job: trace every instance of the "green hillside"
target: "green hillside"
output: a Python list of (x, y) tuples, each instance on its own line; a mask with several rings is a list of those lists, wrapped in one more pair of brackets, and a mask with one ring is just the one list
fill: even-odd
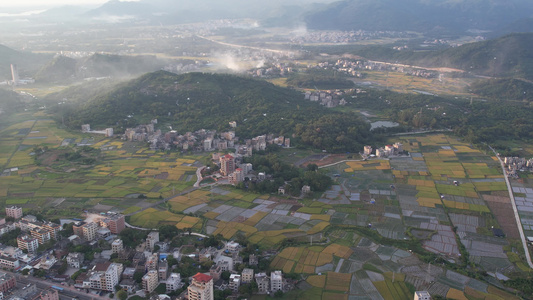
[(18, 68), (19, 72), (21, 78), (26, 77), (33, 77), (36, 72), (49, 60), (51, 59), (52, 55), (36, 54), (27, 52), (23, 52), (17, 51), (5, 46), (0, 45), (0, 80), (12, 80), (10, 64), (16, 64)]
[(71, 78), (75, 75), (76, 69), (76, 60), (68, 57), (62, 56), (57, 56), (46, 64), (43, 68), (36, 73), (35, 78), (36, 82), (57, 82), (66, 80)]
[(461, 46), (437, 51), (411, 51), (407, 50), (399, 51), (393, 49), (393, 45), (363, 46), (313, 47), (306, 48), (316, 53), (326, 52), (332, 54), (342, 54), (347, 53), (357, 55), (372, 60), (403, 63), (427, 67), (447, 67), (459, 69), (476, 74), (488, 76), (520, 78), (533, 79), (533, 45), (533, 33), (514, 33), (495, 39), (465, 44)]
[(15, 92), (1, 88), (0, 89), (0, 114), (3, 113), (11, 113), (20, 111), (23, 109), (24, 105), (20, 95)]
[[(160, 126), (166, 131), (169, 126), (181, 133), (202, 129), (229, 130), (229, 121), (237, 121), (236, 133), (239, 137), (248, 138), (268, 133), (289, 135), (297, 131), (304, 137), (300, 141), (305, 144), (334, 151), (349, 151), (361, 146), (368, 136), (370, 126), (359, 118), (353, 116), (335, 112), (322, 107), (316, 103), (304, 100), (301, 93), (295, 90), (278, 87), (268, 82), (224, 74), (191, 73), (180, 75), (162, 71), (157, 71), (125, 83), (110, 91), (74, 104), (65, 115), (65, 124), (75, 129), (80, 129), (81, 124), (90, 123), (93, 128), (114, 126), (116, 132), (123, 132), (125, 128), (148, 122), (154, 118), (158, 118)], [(67, 91), (54, 95), (55, 99), (62, 99), (65, 93), (72, 93)]]
[(472, 92), (481, 96), (491, 98), (489, 99), (506, 100), (533, 101), (533, 83), (515, 79), (492, 79), (488, 80), (481, 80), (473, 83), (470, 87)]

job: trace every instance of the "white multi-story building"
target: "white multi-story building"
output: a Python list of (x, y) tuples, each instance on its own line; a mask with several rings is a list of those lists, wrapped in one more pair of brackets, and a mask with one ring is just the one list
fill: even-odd
[(181, 279), (181, 275), (178, 273), (171, 273), (169, 277), (166, 280), (166, 292), (167, 294), (177, 290), (178, 289), (182, 286)]
[(276, 270), (278, 271), (272, 271), (270, 277), (271, 287), (271, 291), (274, 292), (278, 291), (279, 290), (283, 290), (283, 278), (282, 271)]
[(92, 241), (96, 239), (96, 235), (98, 228), (97, 224), (93, 222), (85, 224), (82, 227), (83, 234), (83, 238), (88, 241)]
[(23, 250), (25, 249), (30, 253), (34, 253), (37, 251), (39, 244), (38, 240), (28, 235), (23, 235), (25, 236), (19, 237), (17, 239), (17, 247)]
[(117, 239), (113, 241), (111, 245), (112, 249), (112, 253), (117, 253), (117, 254), (123, 251), (123, 241), (121, 239)]
[(142, 278), (142, 282), (143, 290), (147, 293), (151, 293), (157, 287), (159, 283), (158, 278), (158, 272), (155, 270), (149, 270)]
[(0, 256), (0, 268), (9, 269), (13, 270), (14, 269), (18, 268), (20, 264), (18, 259), (1, 255)]
[(429, 292), (425, 291), (416, 291), (414, 295), (414, 300), (431, 300), (431, 296), (430, 296)]
[(266, 274), (267, 273), (258, 273), (255, 275), (255, 279), (258, 287), (258, 292), (262, 294), (268, 293), (270, 289), (269, 278)]
[(123, 266), (122, 264), (112, 263), (108, 268), (105, 273), (105, 285), (102, 289), (106, 290), (107, 291), (114, 291), (115, 286), (119, 285), (121, 275), (123, 270)]
[(241, 282), (241, 275), (237, 274), (231, 274), (229, 280), (229, 289), (230, 289), (234, 292), (238, 292)]
[(119, 284), (121, 275), (123, 270), (123, 265), (118, 263), (112, 263), (110, 264), (98, 264), (92, 269), (95, 270), (89, 276), (90, 287), (93, 289), (109, 291), (114, 291), (116, 286)]
[(11, 217), (15, 219), (21, 218), (23, 214), (22, 209), (22, 207), (14, 206), (9, 206), (5, 208), (6, 215), (7, 217)]
[(159, 242), (159, 232), (155, 231), (149, 233), (146, 239), (146, 247), (152, 251), (153, 251), (155, 244), (155, 243)]
[(244, 268), (242, 272), (242, 282), (245, 283), (249, 283), (253, 281), (254, 277), (254, 270), (249, 268)]
[(67, 263), (70, 267), (78, 269), (81, 268), (82, 265), (84, 260), (84, 256), (82, 253), (72, 252), (67, 255)]
[(372, 154), (373, 148), (371, 146), (367, 145), (368, 146), (364, 146), (364, 153), (365, 155), (369, 155)]

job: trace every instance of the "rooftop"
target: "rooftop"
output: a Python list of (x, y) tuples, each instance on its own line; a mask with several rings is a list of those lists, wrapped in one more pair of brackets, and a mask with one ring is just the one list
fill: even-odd
[(201, 273), (197, 273), (197, 274), (193, 276), (193, 279), (200, 282), (204, 283), (208, 282), (212, 280), (212, 277), (208, 275)]

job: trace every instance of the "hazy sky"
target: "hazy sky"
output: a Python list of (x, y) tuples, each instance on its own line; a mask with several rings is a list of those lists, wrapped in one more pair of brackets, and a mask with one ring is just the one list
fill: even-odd
[(4, 1), (0, 1), (0, 9), (10, 7), (8, 8), (17, 7), (34, 7), (39, 8), (56, 6), (67, 5), (94, 5), (103, 4), (109, 0), (48, 0), (22, 0), (8, 1), (2, 0)]

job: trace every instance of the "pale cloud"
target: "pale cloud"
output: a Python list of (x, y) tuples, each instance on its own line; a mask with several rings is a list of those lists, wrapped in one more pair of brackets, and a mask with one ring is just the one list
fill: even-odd
[[(75, 1), (69, 0), (18, 0), (16, 1), (0, 1), (0, 9), (4, 8), (23, 7), (27, 7), (48, 8), (57, 6), (68, 5), (100, 5), (105, 3), (110, 0), (73, 0)], [(140, 0), (119, 0), (125, 2), (137, 2)]]

